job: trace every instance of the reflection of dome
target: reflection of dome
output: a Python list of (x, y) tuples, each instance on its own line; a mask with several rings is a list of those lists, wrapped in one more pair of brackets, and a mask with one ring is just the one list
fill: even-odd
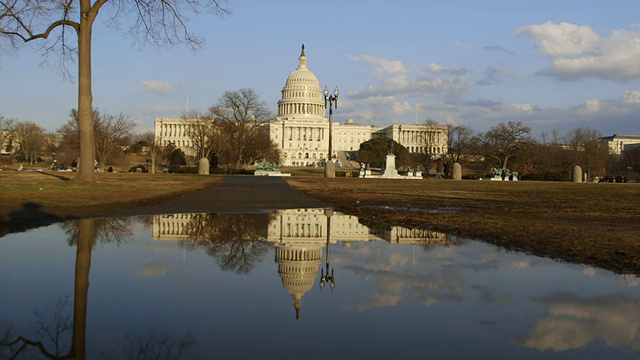
[(302, 45), (302, 51), (299, 60), (299, 65), (297, 69), (290, 74), (282, 91), (282, 99), (278, 102), (279, 108), (279, 116), (294, 114), (306, 116), (319, 116), (324, 117), (325, 111), (325, 106), (322, 91), (317, 78), (307, 67), (307, 59), (304, 50), (304, 45)]
[(318, 272), (318, 267), (322, 260), (322, 246), (310, 248), (276, 246), (276, 258), (275, 260), (278, 265), (278, 272), (282, 280), (282, 283), (285, 288), (294, 298), (294, 307), (296, 310), (296, 319), (298, 319), (301, 306), (302, 306), (302, 298), (314, 285)]

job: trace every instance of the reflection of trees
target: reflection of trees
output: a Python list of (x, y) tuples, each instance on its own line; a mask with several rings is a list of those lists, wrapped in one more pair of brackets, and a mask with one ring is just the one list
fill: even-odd
[(134, 217), (134, 222), (135, 222), (145, 227), (146, 228), (152, 228), (153, 226), (153, 216), (136, 216), (138, 217)]
[[(4, 329), (0, 342), (0, 357), (9, 359), (26, 358), (31, 359), (39, 356), (50, 359), (86, 359), (86, 331), (90, 266), (93, 246), (98, 240), (101, 244), (112, 242), (118, 244), (125, 243), (131, 238), (130, 219), (84, 219), (74, 222), (70, 222), (60, 225), (68, 235), (68, 243), (76, 246), (75, 280), (72, 322), (67, 309), (69, 302), (68, 298), (59, 299), (51, 308), (44, 312), (36, 311), (36, 322), (32, 328), (34, 332), (33, 337), (26, 335), (16, 335), (17, 330), (11, 325)], [(178, 359), (183, 351), (196, 343), (190, 334), (183, 339), (172, 339), (157, 336), (143, 337), (137, 336), (129, 338), (122, 351), (132, 359)], [(69, 331), (71, 331), (71, 342), (66, 353), (64, 344), (68, 342)], [(127, 351), (134, 348), (133, 354)]]
[[(103, 244), (114, 243), (120, 245), (129, 241), (133, 236), (132, 226), (134, 222), (128, 218), (105, 218), (101, 219), (91, 219), (92, 229), (86, 231), (90, 231), (91, 235), (87, 234), (87, 236), (92, 236), (89, 240), (92, 248), (97, 244)], [(77, 245), (78, 241), (80, 227), (79, 222), (66, 222), (59, 225), (64, 230), (68, 237), (68, 242), (70, 246)]]
[[(444, 241), (440, 241), (440, 240), (425, 236), (423, 242), (421, 246), (424, 252), (430, 252), (436, 249), (444, 247), (446, 248), (450, 247), (463, 246), (469, 242), (469, 239), (461, 238), (455, 235), (447, 234), (444, 239)], [(431, 233), (426, 231), (425, 235)]]
[(188, 231), (191, 241), (185, 242), (182, 245), (190, 249), (203, 248), (209, 256), (214, 258), (223, 271), (234, 271), (239, 274), (248, 274), (267, 252), (271, 246), (265, 239), (269, 223), (274, 215), (270, 214), (195, 214), (188, 227)]

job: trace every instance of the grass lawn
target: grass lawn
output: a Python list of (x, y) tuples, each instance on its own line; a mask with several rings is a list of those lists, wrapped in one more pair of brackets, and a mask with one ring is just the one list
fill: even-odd
[(540, 182), (509, 182), (430, 180), (417, 181), (409, 180), (302, 177), (292, 177), (287, 179), (291, 186), (312, 196), (333, 205), (337, 210), (358, 216), (363, 219), (380, 221), (393, 225), (424, 228), (454, 233), (464, 237), (482, 240), (510, 250), (519, 251), (575, 263), (581, 263), (600, 267), (623, 273), (640, 274), (640, 184)]
[(160, 173), (156, 174), (138, 173), (97, 173), (98, 182), (89, 184), (69, 181), (76, 174), (64, 172), (0, 171), (0, 216), (4, 213), (24, 206), (27, 202), (37, 204), (44, 208), (74, 208), (104, 206), (116, 206), (128, 203), (156, 201), (217, 184), (224, 176), (207, 176), (184, 174), (168, 174)]

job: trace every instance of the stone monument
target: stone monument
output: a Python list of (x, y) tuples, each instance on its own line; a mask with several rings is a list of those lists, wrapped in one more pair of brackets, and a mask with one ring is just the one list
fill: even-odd
[(335, 177), (335, 164), (332, 159), (330, 159), (326, 161), (325, 166), (325, 177)]
[(257, 176), (289, 176), (292, 174), (287, 173), (283, 173), (280, 171), (277, 163), (271, 163), (264, 160), (257, 166), (256, 172), (255, 170), (254, 175)]
[(461, 164), (457, 162), (455, 162), (452, 167), (452, 179), (455, 180), (462, 180), (462, 173)]
[(202, 174), (206, 175), (210, 174), (210, 164), (208, 159), (206, 158), (201, 158), (199, 161), (198, 174)]
[(395, 162), (396, 157), (393, 153), (392, 146), (393, 148), (393, 140), (389, 139), (387, 143), (387, 154), (384, 163), (384, 167), (382, 171), (381, 178), (398, 178), (402, 177), (398, 173)]
[(576, 165), (577, 166), (574, 166), (572, 173), (572, 182), (577, 183), (578, 183), (582, 182), (582, 178), (583, 178), (582, 174), (582, 170), (580, 166)]
[(387, 154), (385, 160), (384, 167), (382, 171), (381, 177), (388, 178), (397, 178), (401, 177), (398, 173), (397, 168), (396, 170), (395, 160), (396, 156), (392, 154)]

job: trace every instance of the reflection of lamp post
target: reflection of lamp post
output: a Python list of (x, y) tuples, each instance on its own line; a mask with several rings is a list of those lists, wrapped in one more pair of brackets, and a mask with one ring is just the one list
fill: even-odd
[(337, 109), (337, 105), (339, 92), (337, 85), (333, 93), (333, 95), (329, 95), (329, 91), (326, 85), (323, 92), (325, 104), (325, 109), (327, 106), (327, 101), (329, 104), (329, 135), (328, 156), (327, 161), (325, 165), (325, 177), (335, 177), (335, 165), (332, 160), (332, 126), (333, 108)]
[(333, 211), (329, 209), (324, 211), (327, 218), (327, 233), (326, 256), (326, 276), (325, 273), (325, 269), (321, 269), (321, 276), (319, 285), (322, 292), (326, 281), (328, 282), (332, 291), (335, 287), (334, 271), (331, 268), (331, 275), (329, 275), (330, 257), (330, 250), (331, 220), (331, 216), (333, 215)]

